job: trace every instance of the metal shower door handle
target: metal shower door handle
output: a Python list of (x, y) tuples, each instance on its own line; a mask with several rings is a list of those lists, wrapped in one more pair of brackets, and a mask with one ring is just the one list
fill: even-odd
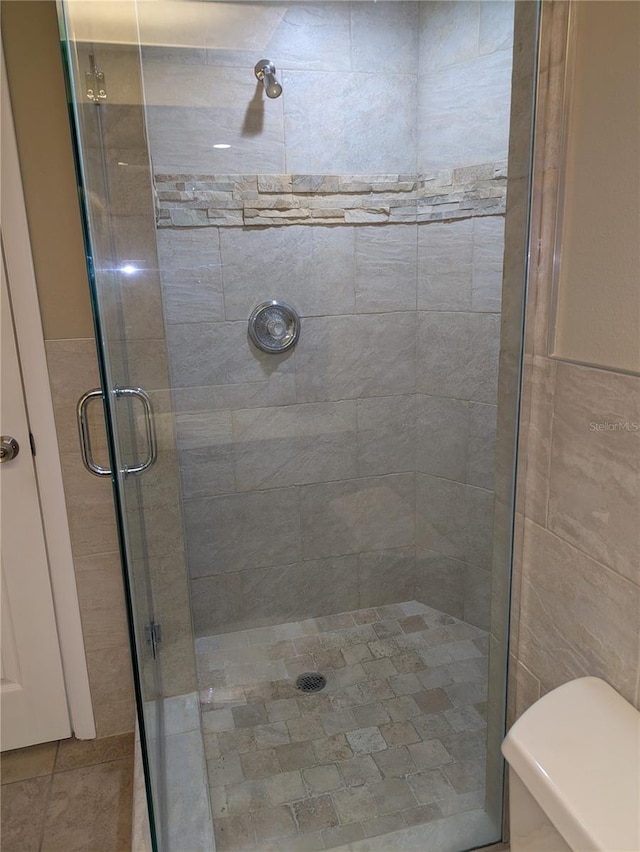
[(111, 470), (98, 464), (93, 457), (88, 419), (87, 414), (89, 404), (93, 399), (102, 398), (102, 390), (98, 388), (87, 392), (80, 397), (76, 407), (76, 411), (80, 441), (80, 445), (82, 461), (86, 469), (95, 476), (111, 476)]
[[(136, 387), (131, 388), (121, 387), (116, 387), (113, 392), (116, 397), (136, 397), (142, 402), (145, 418), (145, 429), (147, 444), (147, 454), (144, 460), (133, 466), (125, 465), (121, 472), (126, 475), (141, 473), (150, 467), (157, 460), (157, 445), (153, 409), (150, 397), (143, 389)], [(111, 476), (111, 470), (98, 464), (93, 457), (87, 411), (89, 404), (93, 399), (103, 398), (103, 391), (99, 388), (87, 392), (81, 396), (77, 404), (76, 410), (80, 441), (81, 455), (84, 466), (91, 473), (96, 476)]]
[(116, 387), (114, 390), (116, 397), (134, 397), (139, 399), (142, 403), (145, 416), (145, 428), (147, 443), (147, 456), (143, 461), (136, 465), (130, 466), (125, 465), (122, 472), (126, 475), (138, 474), (143, 472), (154, 464), (157, 458), (157, 444), (153, 409), (151, 399), (148, 393), (140, 387)]

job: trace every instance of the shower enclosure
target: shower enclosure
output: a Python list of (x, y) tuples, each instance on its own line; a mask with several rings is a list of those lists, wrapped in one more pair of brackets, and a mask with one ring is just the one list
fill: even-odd
[[(511, 237), (523, 260), (503, 276), (512, 90), (522, 99), (514, 113), (525, 126), (532, 112), (531, 67), (513, 75), (514, 4), (510, 2), (370, 2), (61, 1), (59, 8), (76, 138), (103, 391), (84, 399), (86, 467), (113, 480), (130, 619), (141, 741), (154, 850), (217, 850), (415, 849), (457, 852), (501, 839), (502, 769), (499, 746), (504, 724), (510, 534), (525, 227)], [(525, 2), (515, 15), (521, 55), (535, 55), (536, 6)], [(92, 458), (90, 420), (103, 399), (110, 457)], [(517, 179), (527, 183), (529, 139), (516, 151)]]

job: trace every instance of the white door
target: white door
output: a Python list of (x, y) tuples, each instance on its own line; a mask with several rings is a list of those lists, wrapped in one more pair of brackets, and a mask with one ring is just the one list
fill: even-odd
[(47, 555), (25, 403), (5, 268), (3, 251), (1, 270), (0, 429), (1, 435), (15, 438), (19, 447), (17, 455), (10, 459), (6, 451), (0, 463), (0, 546), (1, 580), (0, 603), (1, 662), (0, 683), (0, 749), (5, 750), (68, 737), (71, 732), (54, 610)]

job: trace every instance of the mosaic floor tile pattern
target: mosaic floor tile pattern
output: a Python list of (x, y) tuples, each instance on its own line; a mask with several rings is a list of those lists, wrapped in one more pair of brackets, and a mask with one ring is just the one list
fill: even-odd
[[(196, 640), (209, 781), (218, 852), (311, 852), (331, 848), (483, 807), (486, 742), (487, 633), (416, 601), (408, 602)], [(297, 675), (316, 670), (327, 676), (327, 686), (320, 692), (305, 695), (294, 687)]]

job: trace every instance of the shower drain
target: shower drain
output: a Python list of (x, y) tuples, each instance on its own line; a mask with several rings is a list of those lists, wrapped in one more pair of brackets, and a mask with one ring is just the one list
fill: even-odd
[(321, 691), (326, 685), (327, 681), (325, 676), (317, 672), (306, 672), (298, 676), (296, 680), (296, 688), (301, 691), (307, 693), (313, 693)]

